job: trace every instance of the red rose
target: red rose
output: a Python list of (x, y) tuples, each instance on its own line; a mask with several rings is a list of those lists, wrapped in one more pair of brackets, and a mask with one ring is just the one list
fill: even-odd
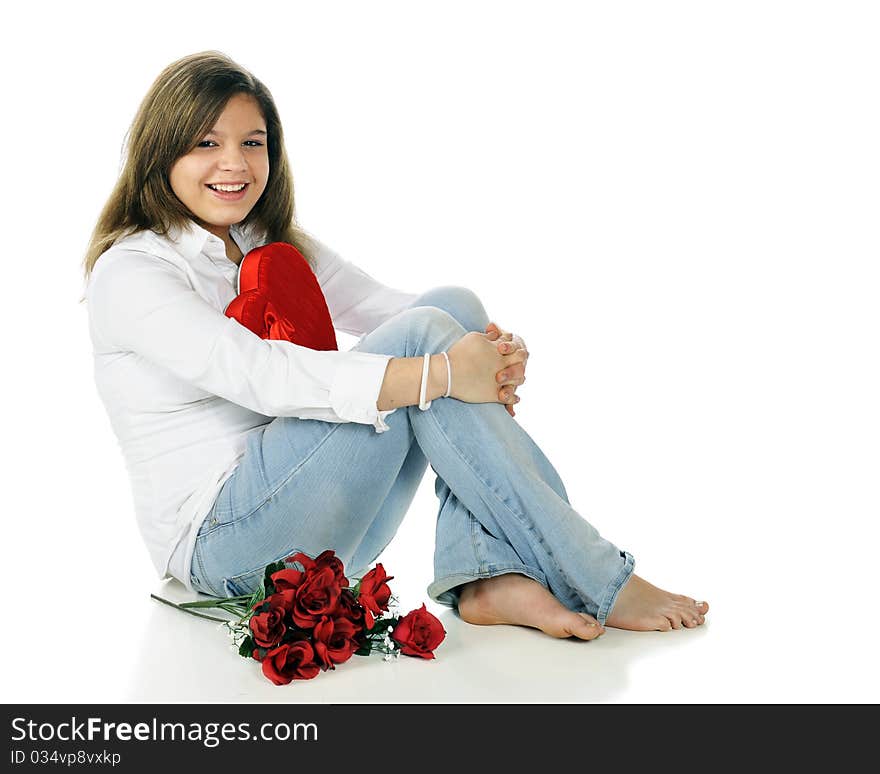
[(344, 566), (341, 560), (336, 556), (332, 550), (326, 550), (315, 558), (314, 563), (314, 569), (316, 570), (326, 566), (332, 570), (337, 584), (342, 588), (347, 587), (349, 582), (344, 573)]
[(315, 560), (304, 553), (300, 552), (285, 558), (285, 563), (297, 563), (301, 565), (304, 571), (307, 571), (314, 566)]
[(282, 638), (286, 630), (285, 618), (291, 607), (293, 592), (287, 591), (269, 597), (261, 602), (259, 608), (263, 611), (253, 614), (249, 620), (249, 626), (254, 640), (257, 645), (267, 648), (275, 646)]
[(294, 603), (295, 594), (294, 590), (286, 589), (277, 592), (254, 603), (251, 608), (257, 613), (267, 612), (270, 608), (275, 606), (284, 608), (285, 612), (290, 612)]
[(271, 574), (271, 579), (277, 591), (290, 590), (296, 589), (304, 579), (306, 575), (304, 572), (290, 568), (286, 568)]
[(401, 646), (401, 651), (404, 655), (415, 656), (427, 659), (434, 659), (433, 650), (442, 642), (446, 633), (438, 619), (427, 611), (424, 602), (420, 609), (411, 611), (394, 626), (390, 637)]
[(317, 660), (325, 669), (332, 668), (337, 664), (347, 661), (359, 647), (356, 637), (360, 630), (353, 622), (345, 618), (331, 618), (324, 616), (315, 626), (313, 632), (313, 645)]
[(295, 624), (303, 628), (312, 628), (322, 616), (332, 614), (341, 594), (341, 589), (331, 568), (325, 566), (319, 569), (315, 568), (307, 572), (306, 577), (295, 591), (295, 597), (291, 615)]
[(262, 671), (267, 678), (277, 685), (287, 684), (296, 679), (313, 679), (321, 670), (314, 660), (315, 654), (311, 644), (307, 641), (302, 640), (282, 645), (268, 652), (262, 660)]
[(334, 551), (327, 549), (313, 559), (304, 553), (300, 552), (286, 558), (284, 562), (297, 563), (303, 567), (303, 571), (307, 574), (320, 569), (326, 566), (332, 569), (339, 585), (342, 587), (348, 586), (348, 581), (344, 573), (344, 567), (342, 561), (335, 555)]
[(387, 576), (382, 563), (378, 563), (375, 567), (364, 575), (360, 583), (358, 601), (364, 610), (365, 621), (367, 629), (372, 629), (374, 622), (374, 613), (377, 617), (383, 611), (388, 611), (388, 603), (391, 596), (391, 591), (386, 582), (392, 580), (394, 576)]
[(334, 612), (334, 617), (343, 617), (352, 622), (360, 633), (364, 627), (364, 609), (360, 606), (351, 590), (346, 588), (341, 591), (336, 610)]

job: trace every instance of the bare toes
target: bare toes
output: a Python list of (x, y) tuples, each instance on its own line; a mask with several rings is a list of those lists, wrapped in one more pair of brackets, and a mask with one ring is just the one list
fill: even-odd
[[(561, 627), (561, 633), (556, 633), (555, 636), (569, 637), (573, 636), (583, 640), (592, 640), (604, 633), (604, 628), (600, 626), (596, 620), (585, 614), (578, 613), (574, 616), (568, 617)], [(544, 629), (549, 633), (554, 634), (552, 630)]]
[(668, 631), (673, 629), (694, 628), (703, 624), (709, 609), (708, 603), (683, 595), (669, 593), (652, 585), (637, 575), (633, 575), (621, 591), (611, 613), (608, 617), (608, 625), (618, 628), (638, 630), (653, 630)]
[(679, 597), (684, 604), (678, 605), (683, 625), (688, 628), (694, 628), (704, 623), (703, 611), (709, 609), (705, 602), (699, 602), (687, 597)]
[(683, 603), (684, 607), (690, 609), (692, 608), (701, 614), (705, 615), (708, 611), (709, 607), (708, 603), (704, 601), (698, 601), (692, 598), (686, 596), (676, 595), (679, 602)]
[(577, 632), (571, 632), (582, 639), (593, 639), (605, 633), (604, 627), (594, 618), (585, 613), (578, 613), (578, 616), (582, 619), (584, 623), (577, 626)]

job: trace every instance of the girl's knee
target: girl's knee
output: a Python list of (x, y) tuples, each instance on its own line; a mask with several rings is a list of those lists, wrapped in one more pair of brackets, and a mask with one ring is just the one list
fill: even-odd
[(459, 322), (447, 310), (434, 306), (414, 306), (398, 315), (398, 322), (404, 326), (406, 342), (405, 341), (406, 356), (416, 356), (427, 352), (434, 353), (446, 349), (467, 332)]
[(443, 310), (453, 317), (466, 331), (475, 331), (484, 332), (489, 320), (483, 304), (475, 292), (464, 286), (447, 285), (434, 288), (421, 295), (414, 303), (413, 308), (420, 306), (429, 307), (435, 307)]
[(457, 320), (447, 311), (435, 306), (412, 306), (391, 317), (360, 340), (354, 348), (359, 351), (385, 354), (395, 357), (410, 357), (429, 352), (434, 353), (439, 352), (442, 345), (448, 347), (467, 332)]

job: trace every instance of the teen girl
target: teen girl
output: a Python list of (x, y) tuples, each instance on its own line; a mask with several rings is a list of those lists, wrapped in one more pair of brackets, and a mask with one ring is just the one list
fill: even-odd
[[(512, 415), (529, 354), (522, 339), (491, 323), (479, 299), (470, 289), (445, 285), (417, 295), (386, 287), (309, 235), (296, 223), (292, 180), (278, 111), (266, 86), (220, 52), (202, 52), (169, 64), (149, 89), (129, 131), (124, 169), (96, 224), (84, 264), (96, 383), (129, 470), (139, 528), (160, 577), (175, 577), (189, 589), (220, 597), (249, 593), (259, 585), (265, 565), (300, 551), (313, 556), (333, 548), (353, 577), (367, 569), (394, 536), (430, 463), (439, 504), (431, 599), (457, 608), (461, 619), (474, 624), (514, 624), (535, 627), (555, 637), (596, 638), (608, 626), (636, 630), (668, 630), (702, 625), (708, 604), (659, 589), (633, 573), (634, 558), (602, 536), (571, 506), (556, 469)], [(263, 340), (223, 313), (236, 294), (237, 265), (252, 248), (275, 241), (289, 242), (308, 259), (325, 297), (335, 328), (360, 337), (351, 351), (316, 351), (281, 340)]]

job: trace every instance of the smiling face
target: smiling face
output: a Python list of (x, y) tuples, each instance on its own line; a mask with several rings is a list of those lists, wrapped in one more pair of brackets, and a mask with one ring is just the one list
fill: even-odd
[[(237, 94), (230, 98), (212, 130), (201, 139), (193, 150), (176, 160), (170, 169), (169, 180), (173, 192), (196, 217), (199, 224), (222, 239), (228, 239), (228, 226), (241, 222), (255, 205), (266, 187), (269, 171), (266, 124), (257, 101), (249, 95)], [(217, 186), (230, 190), (217, 190)]]

